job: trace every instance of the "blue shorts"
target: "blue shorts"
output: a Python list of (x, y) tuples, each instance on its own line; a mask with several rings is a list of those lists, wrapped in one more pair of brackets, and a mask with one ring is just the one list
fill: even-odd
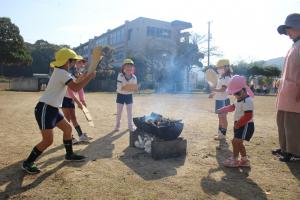
[(254, 131), (254, 123), (252, 122), (247, 123), (245, 126), (244, 126), (238, 129), (234, 129), (234, 138), (242, 139), (243, 140), (250, 141), (251, 137), (252, 138)]
[(59, 122), (64, 118), (62, 114), (60, 113), (58, 108), (48, 105), (42, 102), (40, 102), (36, 105), (35, 110), (35, 117), (41, 131), (42, 130), (49, 129), (53, 129), (56, 125)]
[(72, 98), (64, 97), (62, 105), (62, 108), (71, 108), (75, 109), (75, 107), (74, 100)]
[(219, 109), (225, 106), (231, 105), (230, 104), (230, 99), (228, 98), (229, 99), (221, 100), (216, 100), (215, 105), (215, 112)]
[(127, 104), (132, 104), (133, 102), (133, 95), (131, 94), (123, 94), (117, 93), (117, 96), (116, 103), (122, 104), (126, 103)]

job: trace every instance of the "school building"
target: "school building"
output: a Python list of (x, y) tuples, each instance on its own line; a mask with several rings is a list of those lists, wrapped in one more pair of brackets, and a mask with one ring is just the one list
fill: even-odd
[(139, 17), (131, 21), (125, 21), (125, 23), (113, 29), (109, 29), (106, 33), (101, 34), (100, 36), (96, 36), (85, 43), (80, 45), (74, 49), (77, 53), (85, 57), (90, 57), (92, 51), (95, 47), (108, 45), (114, 48), (115, 52), (113, 66), (120, 66), (124, 58), (128, 55), (133, 55), (137, 54), (149, 55), (149, 53), (154, 52), (159, 54), (163, 57), (171, 58), (175, 56), (177, 44), (182, 41), (188, 41), (189, 33), (182, 31), (192, 27), (192, 23), (176, 20), (170, 22), (162, 21), (143, 17)]

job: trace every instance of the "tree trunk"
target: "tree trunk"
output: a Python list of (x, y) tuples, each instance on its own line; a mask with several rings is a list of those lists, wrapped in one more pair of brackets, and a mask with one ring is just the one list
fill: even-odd
[(191, 67), (187, 67), (187, 72), (186, 76), (187, 82), (187, 89), (189, 92), (190, 88), (190, 74), (189, 73), (191, 69), (189, 68)]

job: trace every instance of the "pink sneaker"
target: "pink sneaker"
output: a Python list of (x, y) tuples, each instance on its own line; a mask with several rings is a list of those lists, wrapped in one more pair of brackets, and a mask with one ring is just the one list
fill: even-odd
[(228, 159), (223, 162), (223, 165), (226, 167), (232, 167), (233, 168), (241, 166), (238, 164), (240, 164), (239, 160), (236, 159), (232, 157), (229, 157)]
[(250, 167), (250, 160), (247, 158), (242, 158), (239, 162), (239, 166), (242, 167)]

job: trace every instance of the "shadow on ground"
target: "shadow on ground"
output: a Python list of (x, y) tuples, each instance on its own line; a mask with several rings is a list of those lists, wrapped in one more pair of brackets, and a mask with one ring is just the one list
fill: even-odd
[[(200, 184), (204, 192), (210, 195), (217, 195), (220, 193), (224, 193), (236, 199), (251, 200), (255, 199), (258, 200), (263, 199), (263, 200), (267, 199), (265, 192), (260, 188), (258, 184), (248, 177), (251, 170), (250, 168), (230, 168), (224, 167), (222, 163), (223, 163), (225, 159), (232, 155), (232, 153), (229, 149), (229, 144), (225, 141), (221, 141), (216, 151), (216, 159), (219, 166), (215, 168), (210, 169), (207, 176), (202, 178)], [(214, 174), (220, 172), (226, 174), (218, 179), (214, 178)]]
[[(96, 140), (90, 143), (85, 149), (80, 152), (80, 154), (88, 156), (87, 161), (83, 162), (68, 162), (64, 161), (64, 155), (53, 157), (43, 162), (37, 161), (38, 166), (41, 168), (42, 172), (36, 175), (29, 175), (21, 170), (21, 165), (22, 161), (17, 162), (8, 166), (4, 168), (0, 169), (0, 186), (6, 185), (4, 191), (0, 190), (0, 199), (7, 199), (13, 196), (20, 194), (38, 186), (40, 184), (46, 179), (58, 171), (66, 166), (79, 167), (85, 165), (88, 161), (106, 158), (111, 158), (114, 147), (113, 141), (115, 141), (129, 131), (125, 131), (119, 133), (111, 132), (107, 134), (103, 137)], [(43, 156), (48, 155), (53, 153), (64, 148), (65, 146), (61, 145), (50, 149), (41, 155)], [(25, 178), (29, 179), (30, 184), (24, 185), (23, 183)], [(47, 168), (51, 165), (57, 165), (48, 171)]]
[(138, 175), (145, 180), (154, 180), (159, 179), (170, 176), (173, 176), (177, 174), (177, 168), (183, 165), (184, 165), (186, 156), (183, 156), (175, 158), (171, 158), (159, 160), (154, 160), (151, 156), (151, 155), (140, 149), (139, 149), (132, 147), (127, 147), (124, 151), (124, 155), (120, 156), (120, 160), (131, 169)]

